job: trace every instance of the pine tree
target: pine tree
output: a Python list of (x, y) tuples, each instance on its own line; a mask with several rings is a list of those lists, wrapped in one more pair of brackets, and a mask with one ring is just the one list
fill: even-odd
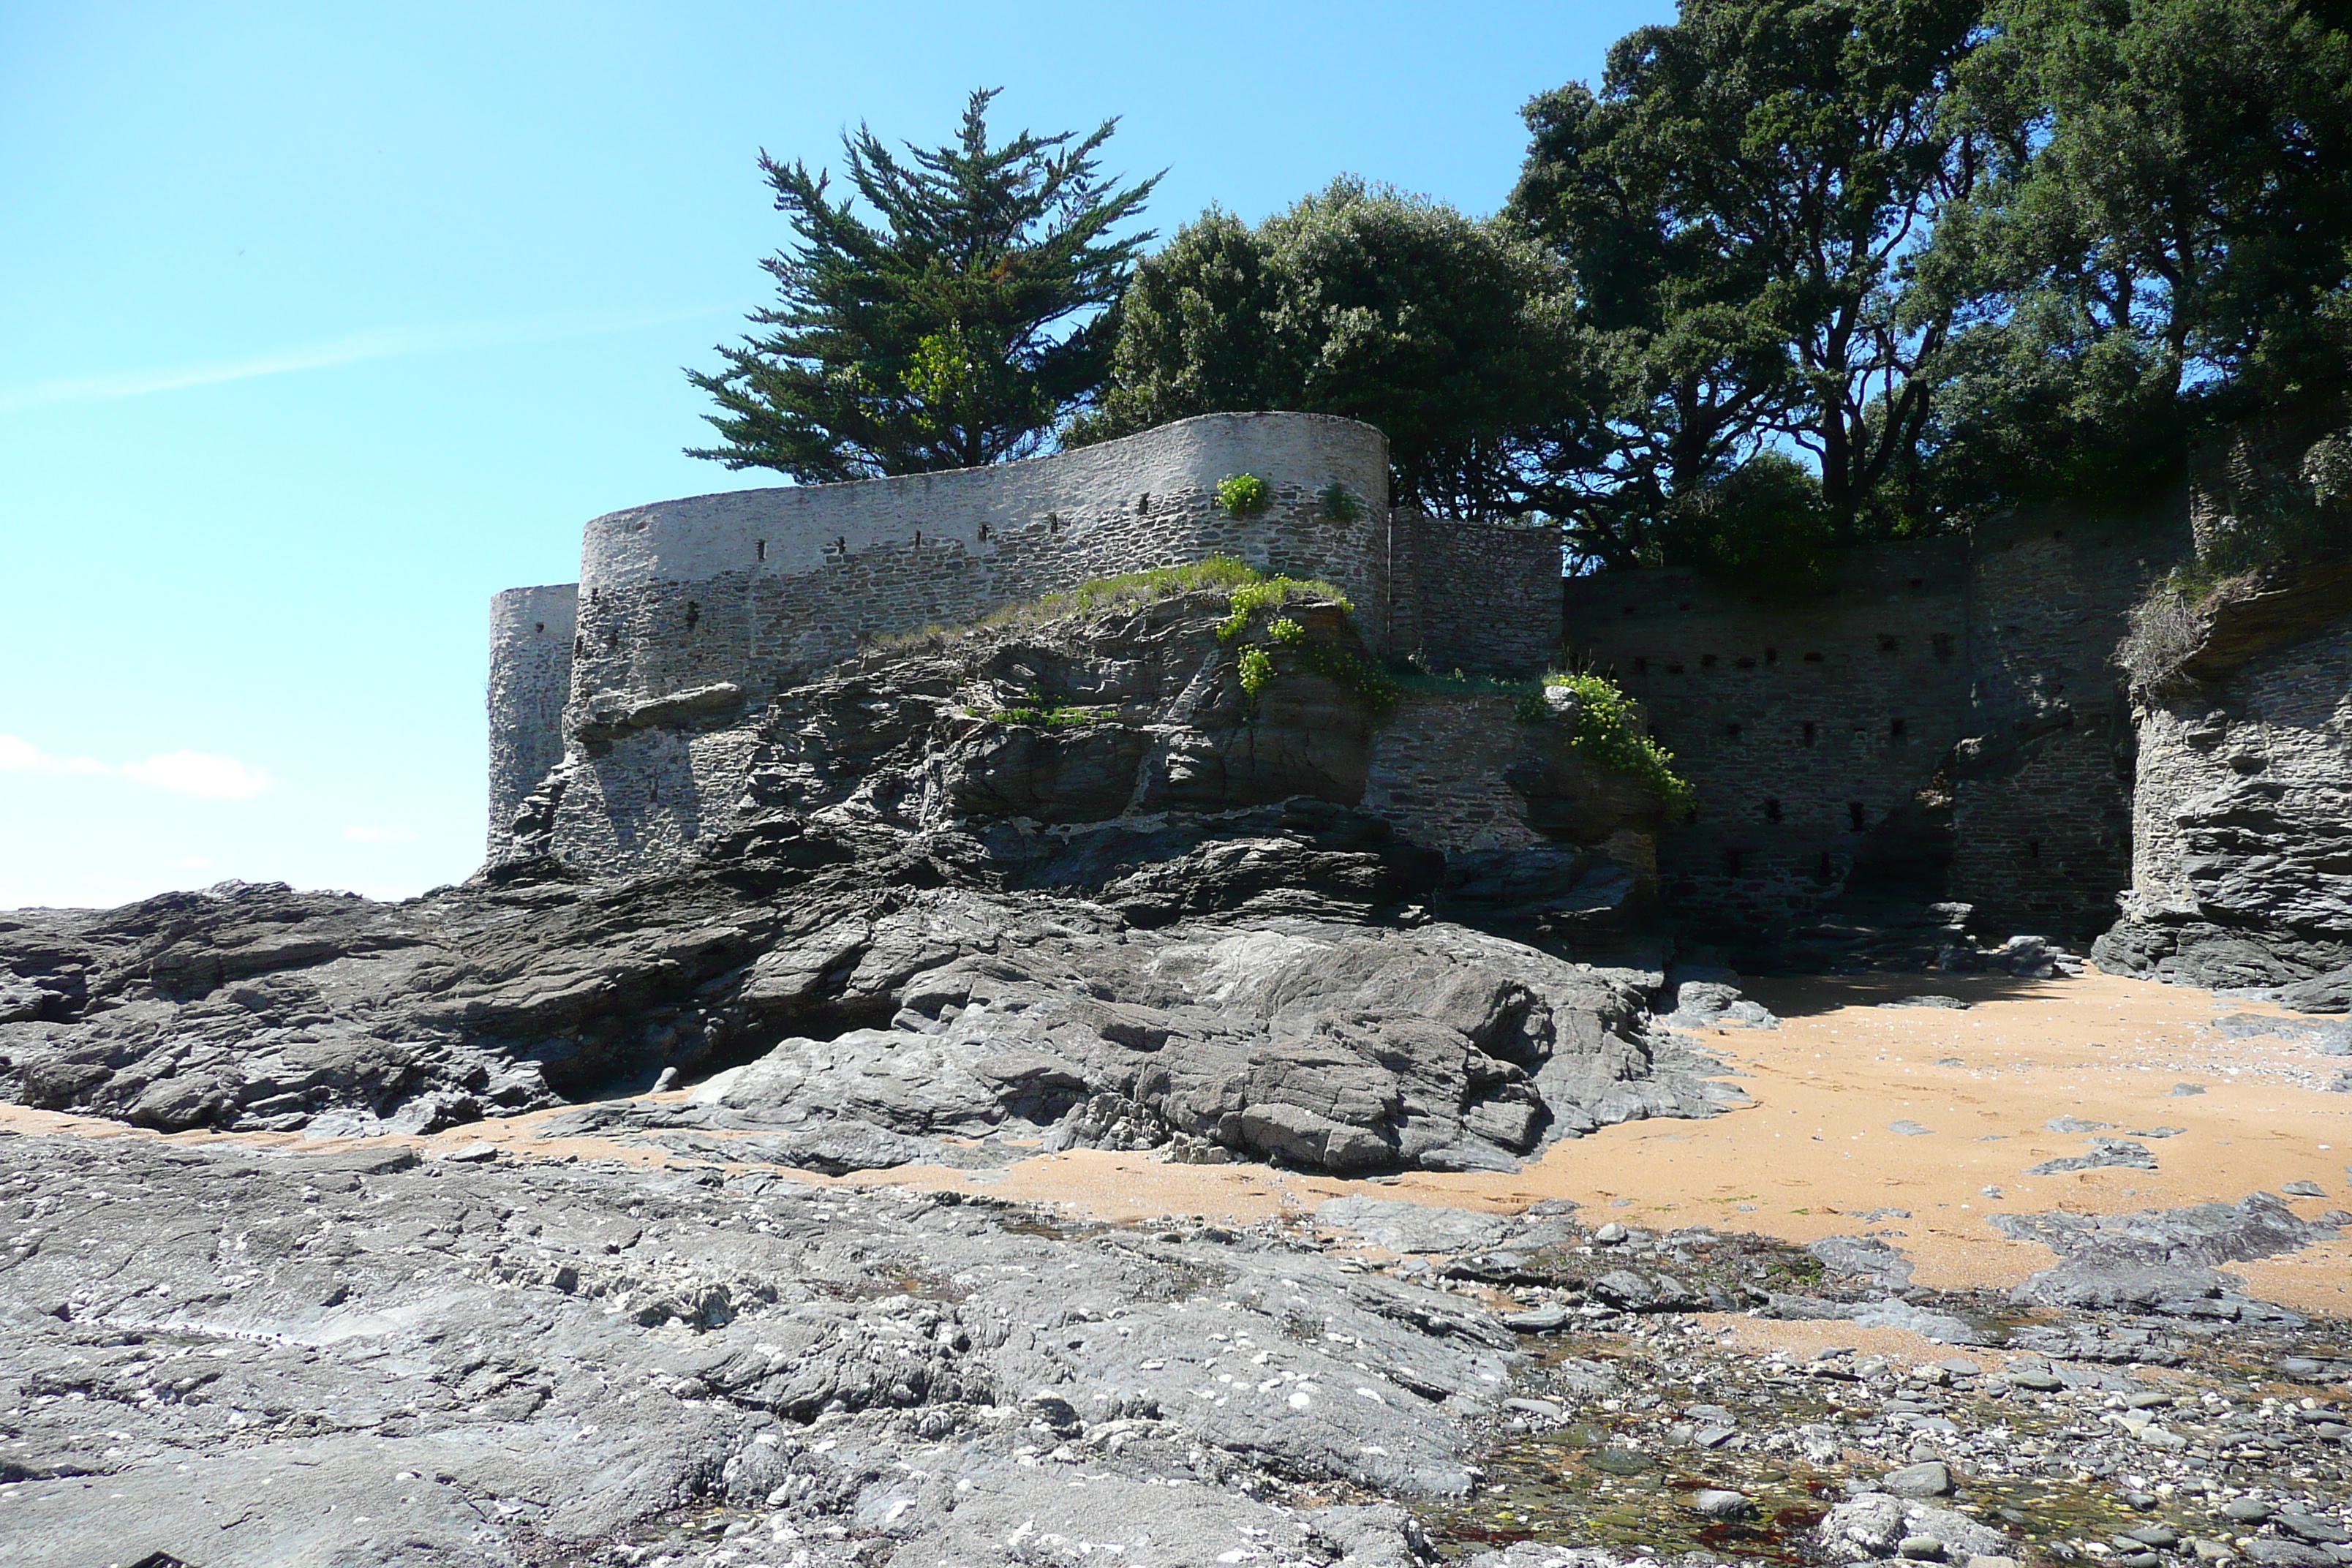
[(1139, 211), (1160, 176), (1123, 189), (1099, 174), (1097, 155), (1118, 124), (1109, 119), (1088, 136), (1021, 134), (991, 148), (984, 117), (995, 89), (971, 94), (956, 143), (898, 157), (866, 127), (844, 138), (847, 181), (879, 224), (862, 216), (854, 199), (831, 200), (826, 174), (761, 156), (760, 164), (798, 242), (762, 264), (777, 283), (778, 303), (751, 315), (758, 331), (721, 353), (728, 367), (717, 375), (688, 370), (688, 380), (716, 397), (721, 412), (707, 416), (724, 444), (688, 452), (739, 468), (772, 468), (806, 484), (980, 466), (1034, 453), (1105, 379), (1110, 342), (1100, 311), (1117, 300), (1150, 231), (1114, 233)]

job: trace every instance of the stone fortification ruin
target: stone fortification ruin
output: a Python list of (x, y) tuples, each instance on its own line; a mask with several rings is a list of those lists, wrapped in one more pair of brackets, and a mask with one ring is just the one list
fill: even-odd
[[(1448, 858), (1450, 885), (1486, 884), (1502, 903), (1576, 922), (1593, 906), (1662, 908), (1682, 940), (1810, 964), (1928, 958), (2016, 931), (2085, 942), (2126, 918), (2103, 950), (2114, 963), (2254, 984), (2305, 981), (2352, 962), (2352, 737), (2347, 584), (2333, 577), (2296, 591), (2294, 612), (2237, 611), (2161, 681), (2136, 680), (2116, 660), (2137, 605), (2195, 550), (2186, 489), (2126, 516), (2011, 515), (1959, 536), (1849, 551), (1826, 591), (1793, 599), (1669, 569), (1560, 577), (1555, 540), (1542, 528), (1426, 518), (1389, 505), (1385, 437), (1370, 426), (1328, 416), (1267, 413), (1196, 417), (1122, 440), (986, 469), (701, 497), (616, 511), (587, 525), (580, 586), (513, 590), (493, 606), (491, 860), (547, 852), (596, 871), (672, 868), (740, 830), (770, 758), (802, 746), (763, 715), (785, 693), (923, 627), (958, 625), (1093, 578), (1220, 557), (1338, 585), (1369, 661), (1527, 679), (1552, 668), (1598, 669), (1633, 696), (1696, 793), (1684, 819), (1653, 831), (1623, 800), (1595, 813), (1567, 804), (1557, 762), (1510, 696), (1413, 682), (1350, 761), (1310, 789)], [(1091, 820), (1147, 816), (1171, 790), (1167, 760), (1138, 763), (1131, 795), (1080, 811)], [(1110, 692), (1127, 679), (1100, 659), (1056, 665), (1070, 694)], [(1243, 473), (1265, 482), (1266, 507), (1237, 517), (1217, 502), (1219, 482)], [(1181, 680), (1152, 700), (1163, 753), (1174, 710), (1202, 699)], [(1232, 770), (1233, 742), (1192, 738)], [(1595, 892), (1599, 865), (1620, 890)]]
[[(1439, 666), (1539, 673), (1559, 646), (1558, 545), (1543, 529), (1431, 519), (1390, 509), (1386, 437), (1359, 422), (1297, 413), (1194, 417), (1118, 441), (992, 468), (815, 487), (781, 487), (691, 498), (615, 511), (587, 524), (578, 586), (513, 590), (493, 606), (489, 858), (511, 854), (519, 816), (554, 814), (557, 854), (604, 868), (667, 863), (703, 837), (705, 805), (697, 784), (697, 737), (709, 735), (879, 639), (975, 621), (1003, 608), (1108, 575), (1228, 557), (1268, 574), (1326, 579), (1346, 594), (1373, 658), (1421, 654)], [(1264, 510), (1237, 517), (1215, 499), (1221, 481), (1245, 473), (1265, 483)], [(1486, 618), (1502, 603), (1514, 606), (1505, 626)], [(562, 763), (557, 799), (542, 789)]]

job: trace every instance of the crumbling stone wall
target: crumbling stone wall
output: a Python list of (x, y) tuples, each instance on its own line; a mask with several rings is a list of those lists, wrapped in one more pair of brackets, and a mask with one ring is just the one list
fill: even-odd
[(1361, 808), (1390, 822), (1415, 843), (1450, 854), (1537, 847), (1549, 842), (1528, 821), (1527, 801), (1505, 782), (1505, 772), (1526, 749), (1510, 697), (1474, 693), (1433, 693), (1404, 692), (1376, 734)]
[(513, 821), (525, 797), (564, 756), (562, 720), (570, 691), (577, 590), (569, 584), (512, 589), (495, 595), (491, 606), (490, 662), (488, 698), (489, 742), (488, 858), (500, 859), (511, 843)]
[(1954, 826), (1950, 889), (1954, 897), (1975, 904), (1988, 925), (2073, 937), (2093, 935), (2115, 919), (2115, 896), (2131, 879), (2132, 724), (2115, 651), (2128, 628), (2130, 609), (2190, 548), (2184, 500), (2170, 495), (2140, 513), (2104, 519), (2046, 510), (1980, 527), (1969, 542), (1968, 659), (1974, 679), (1969, 741), (1946, 766)]

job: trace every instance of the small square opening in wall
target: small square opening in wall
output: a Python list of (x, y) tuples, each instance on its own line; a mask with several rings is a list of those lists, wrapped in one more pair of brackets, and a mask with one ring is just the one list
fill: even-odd
[(535, 634), (543, 635), (546, 631), (546, 624), (543, 622), (535, 623), (534, 630)]
[(1808, 651), (1803, 656), (1803, 662), (1818, 664), (1824, 662), (1824, 657), (1820, 651)]
[(1701, 668), (1715, 668), (1718, 663), (1717, 656), (1711, 654), (1704, 655), (1701, 661)]
[(1735, 880), (1743, 875), (1744, 856), (1742, 851), (1735, 849), (1726, 851), (1726, 875)]
[(1767, 799), (1762, 804), (1762, 813), (1767, 822), (1777, 825), (1783, 820), (1782, 805), (1779, 799)]
[(1898, 638), (1894, 635), (1882, 633), (1877, 636), (1877, 650), (1882, 653), (1893, 653), (1897, 651), (1899, 647)]
[(1849, 822), (1851, 829), (1857, 832), (1864, 831), (1865, 827), (1866, 810), (1864, 802), (1849, 802), (1848, 806)]
[(1833, 858), (1829, 851), (1824, 850), (1820, 855), (1817, 869), (1817, 877), (1825, 883), (1834, 879)]
[(755, 542), (755, 560), (764, 562), (766, 553), (766, 541), (758, 539)]
[(1811, 747), (1816, 744), (1818, 730), (1817, 722), (1809, 721), (1801, 724), (1801, 744), (1806, 747)]
[(2026, 843), (2027, 858), (2038, 861), (2042, 855), (2042, 845), (2040, 839), (2029, 839)]
[(1678, 662), (1668, 664), (1665, 668), (1665, 674), (1673, 676), (1679, 676), (1685, 674), (1685, 666)]
[(1778, 660), (1778, 648), (1768, 647), (1763, 652), (1763, 662), (1768, 667), (1776, 665)]
[(1890, 723), (1890, 740), (1900, 742), (1907, 739), (1907, 721), (1902, 718), (1893, 718)]
[(1728, 738), (1735, 740), (1739, 739), (1743, 732), (1743, 725), (1738, 721), (1730, 721), (1726, 726), (1726, 732)]

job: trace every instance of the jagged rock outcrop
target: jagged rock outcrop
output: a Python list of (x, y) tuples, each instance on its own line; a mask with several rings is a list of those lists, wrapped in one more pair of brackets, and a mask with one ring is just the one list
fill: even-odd
[(2222, 599), (2199, 616), (2175, 608), (2179, 627), (2161, 626), (2146, 612), (2135, 648), (2137, 739), (2133, 885), (2122, 900), (2123, 917), (2093, 951), (2105, 968), (2223, 988), (2281, 988), (2281, 1000), (2307, 1012), (2352, 1008), (2352, 566), (2289, 573)]
[[(1245, 691), (1221, 626), (1227, 596), (1193, 593), (1044, 626), (1012, 625), (877, 652), (744, 716), (739, 700), (674, 701), (654, 717), (691, 756), (695, 789), (732, 798), (679, 867), (596, 880), (563, 862), (565, 813), (595, 785), (593, 758), (545, 789), (517, 837), (529, 852), (471, 882), (399, 905), (238, 884), (104, 910), (0, 915), (0, 1092), (26, 1104), (117, 1118), (157, 1130), (416, 1131), (723, 1073), (685, 1110), (594, 1111), (650, 1137), (762, 1134), (765, 1157), (832, 1170), (999, 1155), (956, 1151), (1003, 1136), (1276, 1160), (1323, 1170), (1496, 1167), (1593, 1125), (1649, 1114), (1705, 1115), (1739, 1097), (1706, 1079), (1715, 1064), (1648, 1035), (1641, 990), (1519, 942), (1431, 916), (1499, 908), (1445, 860), (1360, 809), (1374, 731), (1360, 645), (1338, 605), (1294, 600), (1273, 681)], [(1514, 919), (1549, 908), (1542, 889), (1590, 913), (1599, 882), (1629, 895), (1636, 871), (1608, 858), (1654, 818), (1657, 803), (1620, 778), (1595, 779), (1541, 723), (1512, 735), (1562, 840), (1527, 887), (1500, 878)]]

